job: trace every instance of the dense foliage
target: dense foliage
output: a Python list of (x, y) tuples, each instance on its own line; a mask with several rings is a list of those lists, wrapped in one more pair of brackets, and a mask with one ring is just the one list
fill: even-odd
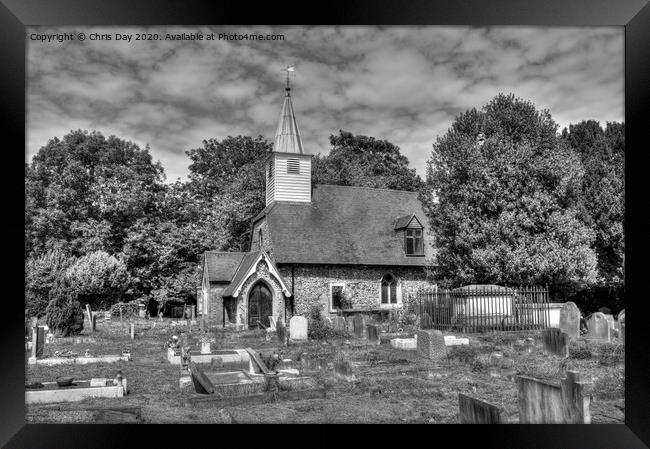
[(50, 329), (56, 334), (63, 336), (78, 335), (83, 329), (84, 314), (75, 288), (66, 277), (59, 277), (50, 291), (49, 297), (50, 301), (46, 309), (46, 322)]
[(548, 111), (538, 111), (532, 103), (501, 93), (479, 111), (473, 109), (459, 115), (447, 133), (437, 139), (427, 169), (428, 198), (427, 207), (438, 249), (436, 267), (438, 278), (447, 280), (449, 284), (488, 283), (512, 285), (525, 283), (548, 284), (555, 293), (569, 294), (597, 282), (597, 260), (592, 245), (596, 233), (580, 218), (584, 169), (578, 154), (557, 135), (557, 126)]
[[(449, 130), (434, 143), (425, 185), (397, 146), (388, 141), (342, 131), (330, 136), (331, 152), (313, 157), (312, 183), (419, 191), (431, 220), (436, 247), (435, 278), (445, 284), (482, 283), (546, 283), (565, 296), (579, 294), (585, 304), (605, 303), (614, 310), (620, 310), (624, 275), (623, 195), (624, 125), (610, 122), (604, 129), (594, 121), (579, 122), (558, 134), (556, 125), (548, 111), (539, 111), (530, 102), (500, 94), (480, 110), (472, 109), (458, 116)], [(26, 166), (25, 265), (26, 308), (31, 316), (47, 316), (65, 333), (78, 332), (78, 307), (89, 303), (95, 310), (136, 301), (148, 303), (152, 314), (172, 303), (194, 303), (199, 282), (201, 256), (205, 250), (248, 251), (250, 220), (265, 207), (265, 161), (273, 145), (263, 137), (240, 136), (203, 140), (203, 146), (186, 151), (190, 163), (187, 182), (166, 183), (162, 165), (153, 161), (149, 150), (114, 136), (104, 137), (101, 133), (78, 130), (47, 142)], [(332, 337), (329, 325), (313, 317), (312, 338)]]
[(331, 150), (327, 156), (317, 156), (313, 158), (313, 183), (318, 184), (326, 184), (356, 186), (413, 191), (419, 190), (423, 184), (415, 169), (408, 167), (409, 162), (407, 157), (402, 155), (398, 147), (386, 140), (381, 140), (340, 130), (338, 135), (330, 135)]

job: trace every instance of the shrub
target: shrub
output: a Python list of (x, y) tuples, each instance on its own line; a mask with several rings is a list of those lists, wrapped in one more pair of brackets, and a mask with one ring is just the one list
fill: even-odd
[(625, 352), (625, 347), (621, 345), (603, 344), (598, 347), (597, 354), (598, 361), (599, 365), (604, 366), (614, 366), (624, 362)]
[(470, 364), (481, 352), (479, 347), (468, 345), (466, 346), (453, 346), (449, 348), (448, 355), (448, 359), (452, 360), (455, 359), (461, 362)]
[(344, 330), (340, 331), (328, 325), (323, 318), (322, 313), (323, 304), (319, 303), (315, 303), (309, 308), (308, 327), (308, 338), (315, 340), (324, 340), (342, 338), (350, 338), (350, 334)]
[(569, 357), (573, 359), (589, 359), (593, 358), (593, 354), (587, 342), (581, 341), (574, 341), (569, 346)]
[(46, 322), (52, 331), (63, 336), (76, 335), (82, 331), (84, 318), (81, 306), (77, 298), (78, 294), (65, 278), (58, 278), (50, 292), (50, 301), (46, 309)]
[(120, 317), (120, 308), (122, 311), (122, 317), (125, 318), (137, 317), (139, 312), (139, 302), (136, 300), (128, 302), (119, 302), (111, 306), (110, 310), (111, 316)]
[(28, 259), (25, 265), (25, 304), (29, 316), (41, 317), (45, 315), (47, 307), (50, 301), (49, 294), (56, 280), (64, 274), (66, 269), (75, 261), (74, 257), (68, 257), (61, 249), (53, 249), (37, 258), (32, 258)]

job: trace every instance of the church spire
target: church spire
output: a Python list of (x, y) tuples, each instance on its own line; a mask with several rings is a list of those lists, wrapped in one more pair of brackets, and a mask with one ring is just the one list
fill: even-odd
[(276, 133), (273, 148), (273, 152), (278, 152), (304, 154), (302, 142), (299, 130), (296, 121), (290, 94), (291, 89), (290, 82), (290, 77), (293, 73), (295, 67), (288, 67), (285, 69), (287, 74), (285, 91), (286, 92)]

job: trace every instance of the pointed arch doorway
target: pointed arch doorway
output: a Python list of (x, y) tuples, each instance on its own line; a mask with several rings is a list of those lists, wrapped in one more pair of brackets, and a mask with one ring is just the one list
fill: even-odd
[(264, 282), (258, 282), (251, 288), (248, 299), (248, 328), (252, 329), (260, 327), (258, 321), (262, 323), (267, 327), (270, 326), (269, 316), (272, 316), (272, 292)]

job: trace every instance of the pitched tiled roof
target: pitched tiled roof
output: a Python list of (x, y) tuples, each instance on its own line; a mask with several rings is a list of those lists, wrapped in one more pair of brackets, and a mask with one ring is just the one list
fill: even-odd
[(410, 214), (398, 218), (395, 222), (394, 229), (399, 230), (397, 229), (402, 229), (408, 226), (411, 221), (415, 218), (416, 222), (420, 222), (419, 221), (415, 215), (416, 214)]
[[(416, 192), (358, 187), (323, 185), (314, 185), (311, 203), (273, 202), (256, 219), (266, 216), (275, 263), (392, 265), (403, 266), (424, 266), (433, 255), (431, 237), (428, 233), (428, 222)], [(397, 218), (414, 215), (418, 217), (425, 229), (425, 257), (405, 256), (403, 231), (394, 230)]]
[(261, 251), (252, 252), (246, 253), (233, 276), (231, 279), (232, 280), (230, 284), (223, 292), (223, 296), (231, 296), (239, 284), (243, 282), (246, 274), (257, 259)]
[[(245, 281), (246, 281), (248, 273), (261, 255), (262, 251), (248, 252), (246, 254), (239, 265), (229, 286), (225, 288), (222, 294), (225, 297), (233, 296)], [(288, 296), (289, 293), (284, 282), (273, 261), (269, 258), (268, 254), (265, 254), (265, 258), (269, 263), (279, 281), (282, 288)]]
[(228, 252), (206, 251), (204, 254), (204, 266), (207, 271), (209, 282), (230, 282), (242, 260), (247, 253), (239, 252)]

